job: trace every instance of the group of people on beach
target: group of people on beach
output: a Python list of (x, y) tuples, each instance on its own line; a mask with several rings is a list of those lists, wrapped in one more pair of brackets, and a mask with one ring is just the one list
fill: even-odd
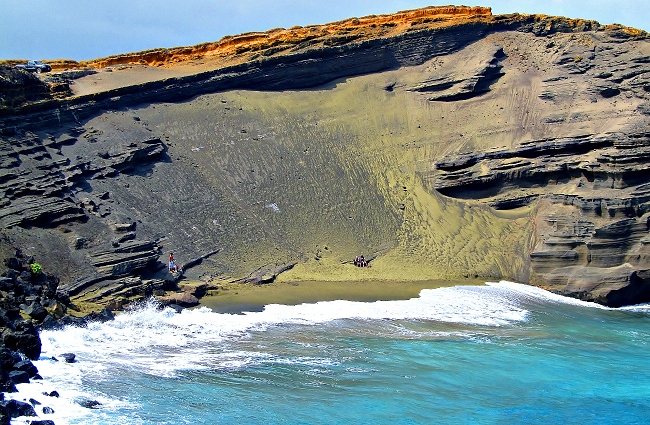
[(359, 255), (361, 256), (356, 256), (353, 263), (354, 263), (355, 266), (360, 267), (368, 267), (368, 262), (364, 257), (363, 255)]

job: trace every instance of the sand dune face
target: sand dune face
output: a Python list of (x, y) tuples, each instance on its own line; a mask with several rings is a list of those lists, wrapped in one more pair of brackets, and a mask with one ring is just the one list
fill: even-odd
[[(59, 273), (68, 290), (96, 301), (137, 296), (173, 287), (161, 266), (169, 250), (187, 266), (186, 276), (207, 281), (327, 280), (509, 278), (615, 306), (649, 299), (647, 155), (650, 148), (650, 44), (645, 33), (621, 27), (601, 27), (596, 22), (537, 16), (492, 16), (486, 8), (442, 10), (431, 9), (237, 37), (209, 46), (127, 55), (95, 61), (96, 73), (87, 73), (71, 83), (72, 96), (3, 111), (3, 210), (0, 220), (10, 240), (29, 248), (44, 266)], [(358, 253), (372, 259), (370, 268), (355, 268), (350, 262)]]

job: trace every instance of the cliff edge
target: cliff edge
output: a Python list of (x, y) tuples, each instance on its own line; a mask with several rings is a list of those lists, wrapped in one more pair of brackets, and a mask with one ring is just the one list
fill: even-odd
[[(27, 79), (6, 67), (0, 112), (0, 189), (3, 193), (0, 223), (6, 238), (62, 279), (59, 287), (78, 298), (118, 309), (134, 298), (173, 291), (179, 276), (166, 272), (165, 257), (172, 250), (187, 277), (217, 286), (220, 282), (319, 279), (329, 280), (505, 278), (535, 284), (564, 294), (613, 306), (650, 301), (648, 243), (649, 227), (647, 159), (650, 146), (650, 45), (646, 32), (589, 21), (536, 15), (492, 15), (489, 8), (434, 7), (319, 25), (245, 34), (195, 46), (139, 52), (85, 62), (51, 61), (56, 72)], [(356, 268), (349, 262), (360, 252), (372, 259), (370, 268)]]

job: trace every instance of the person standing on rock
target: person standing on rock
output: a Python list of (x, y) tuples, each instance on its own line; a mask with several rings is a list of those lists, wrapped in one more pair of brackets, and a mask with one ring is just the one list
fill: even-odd
[(172, 273), (178, 272), (178, 268), (175, 262), (175, 260), (172, 252), (170, 252), (169, 259), (169, 272)]

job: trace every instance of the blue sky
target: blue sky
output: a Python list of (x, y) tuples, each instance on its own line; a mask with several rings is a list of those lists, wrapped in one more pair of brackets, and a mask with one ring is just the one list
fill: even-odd
[[(386, 1), (368, 0), (183, 0), (0, 0), (0, 59), (64, 59), (85, 60), (123, 53), (162, 47), (184, 46), (219, 40), (226, 35), (233, 35), (251, 31), (264, 31), (272, 28), (325, 23), (343, 19), (436, 5), (449, 5), (451, 1), (391, 0)], [(491, 7), (494, 14), (513, 13), (535, 13), (597, 20), (602, 24), (618, 23), (650, 31), (650, 0), (587, 1), (567, 0), (485, 0), (479, 3), (464, 3), (472, 6), (477, 5)]]

